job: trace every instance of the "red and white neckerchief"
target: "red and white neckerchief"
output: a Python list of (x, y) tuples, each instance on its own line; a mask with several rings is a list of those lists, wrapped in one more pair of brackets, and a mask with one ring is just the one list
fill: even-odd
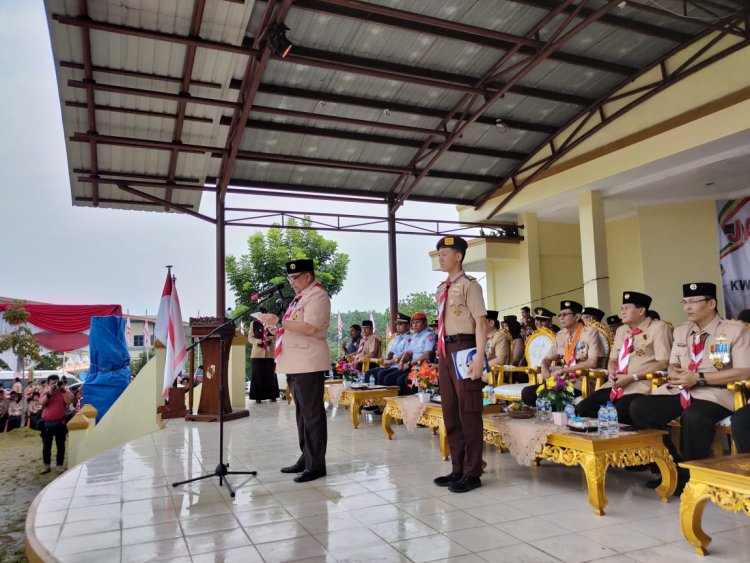
[[(290, 304), (285, 313), (282, 320), (288, 320), (296, 310), (300, 300), (302, 299), (302, 293), (299, 293)], [(275, 360), (279, 356), (282, 350), (282, 339), (284, 331), (283, 326), (277, 330), (274, 354)], [(323, 287), (318, 281), (312, 285), (313, 287)]]
[[(618, 355), (617, 374), (626, 374), (628, 371), (630, 357), (634, 349), (634, 338), (643, 332), (640, 328), (635, 328), (626, 339)], [(610, 400), (615, 401), (621, 398), (624, 393), (624, 388), (613, 386), (610, 395)], [(652, 321), (650, 319), (647, 329), (650, 325)]]
[[(701, 364), (705, 348), (705, 342), (707, 337), (707, 333), (697, 333), (693, 335), (690, 350), (690, 360), (688, 368), (691, 372), (696, 372), (699, 368)], [(680, 391), (680, 400), (682, 408), (685, 409), (691, 405), (691, 395), (689, 389), (682, 388)]]
[(355, 358), (361, 358), (364, 348), (369, 337), (365, 337), (367, 338), (361, 338), (357, 349), (355, 353)]
[(445, 334), (445, 308), (448, 295), (449, 289), (453, 283), (462, 277), (465, 274), (462, 272), (456, 279), (452, 281), (448, 278), (445, 283), (445, 288), (439, 298), (438, 307), (438, 334), (437, 353), (440, 357), (445, 355), (445, 344), (444, 340)]

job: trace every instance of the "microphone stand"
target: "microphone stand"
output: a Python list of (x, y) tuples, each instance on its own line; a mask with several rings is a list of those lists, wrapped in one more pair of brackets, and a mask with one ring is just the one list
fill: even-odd
[(226, 327), (251, 312), (252, 309), (248, 309), (218, 326), (210, 332), (186, 348), (186, 351), (190, 351), (204, 341), (218, 333), (220, 341), (220, 371), (219, 392), (220, 396), (219, 429), (219, 462), (213, 473), (207, 474), (197, 477), (177, 482), (172, 483), (173, 487), (213, 477), (219, 477), (219, 486), (227, 486), (231, 497), (235, 497), (235, 491), (231, 486), (226, 478), (227, 475), (257, 475), (257, 471), (228, 471), (229, 464), (225, 464), (223, 460), (224, 425), (224, 384), (226, 372), (225, 357), (224, 353), (226, 340)]

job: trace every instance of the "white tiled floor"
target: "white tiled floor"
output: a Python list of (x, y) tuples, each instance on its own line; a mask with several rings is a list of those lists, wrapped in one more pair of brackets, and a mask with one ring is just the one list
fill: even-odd
[(680, 533), (677, 498), (664, 506), (655, 493), (642, 487), (649, 474), (610, 469), (607, 477), (608, 515), (597, 518), (587, 501), (586, 485), (580, 469), (544, 464), (540, 467), (522, 467), (509, 455), (487, 448), (484, 456), (489, 465), (481, 489), (459, 496), (431, 484), (433, 477), (450, 472), (450, 463), (441, 461), (437, 437), (425, 428), (411, 433), (398, 426), (393, 441), (386, 441), (377, 418), (353, 431), (346, 411), (329, 418), (328, 477), (310, 483), (296, 484), (278, 469), (295, 461), (298, 456), (294, 408), (280, 402), (249, 405), (251, 417), (226, 424), (226, 458), (232, 470), (258, 470), (258, 477), (229, 476), (238, 494), (233, 500), (215, 477), (175, 488), (171, 482), (211, 472), (218, 462), (218, 425), (170, 420), (166, 429), (111, 451), (65, 473), (42, 493), (34, 525), (36, 538), (60, 561), (181, 561), (198, 563), (222, 561), (363, 561), (453, 561), (467, 563), (478, 561), (590, 561), (625, 562), (750, 561), (750, 518), (725, 512), (708, 503), (704, 516), (704, 528), (713, 538), (708, 558), (697, 557)]

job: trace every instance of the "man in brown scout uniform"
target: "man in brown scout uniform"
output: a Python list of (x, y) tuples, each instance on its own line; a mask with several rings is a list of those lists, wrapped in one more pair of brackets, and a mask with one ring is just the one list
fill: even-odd
[[(561, 330), (556, 335), (556, 344), (542, 361), (541, 368), (541, 378), (545, 379), (560, 372), (573, 372), (580, 369), (590, 369), (598, 367), (604, 354), (597, 330), (584, 324), (580, 317), (584, 307), (579, 303), (574, 301), (566, 300), (561, 302), (558, 317), (562, 326)], [(537, 385), (531, 385), (522, 389), (522, 399), (525, 404), (532, 406), (536, 404), (536, 391)], [(575, 396), (581, 395), (581, 382), (575, 381)], [(562, 366), (550, 372), (550, 366), (553, 361), (561, 362)]]
[(367, 358), (372, 359), (377, 359), (380, 355), (382, 341), (379, 336), (373, 334), (373, 322), (369, 320), (363, 320), (361, 324), (362, 328), (362, 339), (355, 354), (354, 360), (357, 364), (357, 368), (361, 369), (361, 364), (362, 360)]
[(606, 323), (608, 328), (613, 335), (615, 335), (617, 330), (623, 324), (621, 318), (617, 315), (612, 315), (606, 318)]
[[(464, 273), (462, 264), (468, 244), (462, 237), (448, 237), (440, 238), (437, 245), (439, 268), (448, 274), (448, 279), (438, 287), (437, 292), (439, 326), (437, 340), (439, 383), (444, 423), (451, 454), (452, 470), (450, 474), (434, 479), (436, 485), (449, 488), (451, 492), (461, 493), (470, 491), (481, 486), (483, 435), (482, 408), (482, 374), (484, 370), (487, 335), (486, 311), (481, 288), (476, 279)], [(452, 353), (476, 347), (476, 353), (469, 367), (465, 380), (458, 376)]]
[(618, 421), (632, 425), (629, 408), (634, 400), (651, 392), (651, 382), (645, 378), (648, 373), (667, 369), (672, 345), (672, 334), (668, 326), (662, 321), (649, 318), (647, 312), (652, 300), (650, 296), (638, 292), (626, 291), (623, 295), (620, 316), (624, 324), (617, 330), (614, 343), (609, 358), (608, 370), (609, 382), (576, 406), (576, 411), (580, 416), (596, 418), (600, 405), (612, 400), (618, 413)]
[(485, 348), (485, 352), (488, 363), (490, 367), (497, 365), (505, 365), (509, 363), (510, 343), (505, 333), (499, 330), (498, 311), (487, 310), (487, 340)]
[(279, 318), (272, 314), (259, 315), (259, 320), (269, 326), (269, 332), (276, 335), (275, 352), (276, 372), (285, 374), (295, 403), (299, 443), (302, 454), (294, 464), (280, 470), (284, 473), (300, 473), (293, 481), (302, 482), (310, 481), (326, 475), (325, 457), (327, 445), (327, 421), (323, 400), (324, 378), (330, 367), (330, 354), (327, 342), (327, 336), (330, 320), (330, 298), (320, 283), (315, 280), (313, 261), (308, 259), (287, 262), (287, 278), (296, 295), (279, 323)]
[(605, 312), (597, 308), (593, 307), (584, 307), (582, 314), (582, 319), (584, 323), (588, 325), (593, 321), (601, 323), (605, 315)]
[[(668, 382), (657, 389), (650, 395), (635, 400), (630, 407), (630, 415), (636, 428), (655, 428), (664, 429), (669, 422), (679, 417), (681, 426), (681, 457), (676, 451), (667, 433), (664, 441), (677, 462), (707, 458), (710, 454), (716, 423), (731, 415), (734, 408), (733, 396), (726, 384), (750, 377), (750, 329), (738, 323), (722, 319), (717, 312), (716, 285), (697, 282), (684, 284), (682, 306), (689, 321), (675, 328), (668, 372)], [(680, 493), (689, 476), (686, 470), (678, 469), (679, 480), (676, 494)], [(647, 485), (658, 486), (658, 480)]]

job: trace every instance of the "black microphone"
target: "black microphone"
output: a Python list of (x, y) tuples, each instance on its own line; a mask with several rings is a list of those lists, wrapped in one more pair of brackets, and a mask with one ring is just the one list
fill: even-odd
[(277, 284), (272, 286), (267, 289), (255, 294), (251, 296), (251, 301), (258, 301), (258, 300), (284, 288), (285, 284), (284, 282)]

